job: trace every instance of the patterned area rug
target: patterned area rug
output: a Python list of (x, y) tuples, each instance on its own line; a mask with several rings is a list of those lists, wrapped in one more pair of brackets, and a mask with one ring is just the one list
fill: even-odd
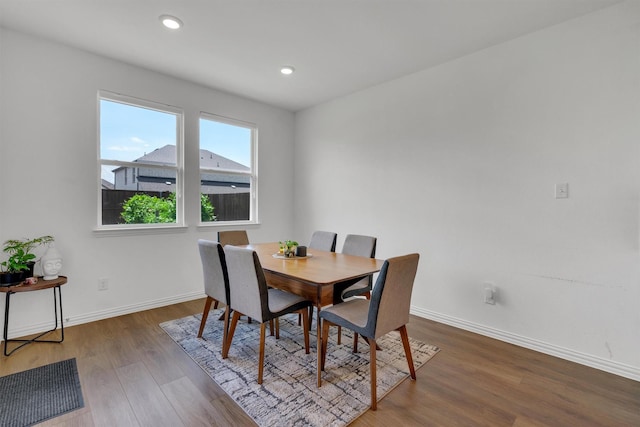
[[(217, 320), (222, 311), (218, 309), (210, 312), (202, 339), (196, 338), (201, 318), (200, 314), (166, 322), (160, 325), (175, 342), (230, 396), (261, 426), (345, 426), (369, 409), (370, 402), (369, 347), (362, 340), (355, 355), (352, 351), (352, 332), (343, 329), (341, 346), (336, 344), (337, 330), (332, 328), (321, 389), (316, 387), (316, 344), (315, 325), (310, 336), (310, 354), (305, 354), (301, 327), (297, 325), (297, 315), (285, 316), (280, 319), (280, 340), (267, 336), (265, 347), (265, 365), (263, 384), (257, 385), (258, 363), (259, 323), (238, 322), (228, 359), (221, 359), (222, 322)], [(380, 349), (377, 353), (377, 372), (378, 400), (410, 376), (399, 333), (392, 332), (378, 341)], [(436, 347), (409, 338), (416, 370), (424, 364), (440, 350)]]

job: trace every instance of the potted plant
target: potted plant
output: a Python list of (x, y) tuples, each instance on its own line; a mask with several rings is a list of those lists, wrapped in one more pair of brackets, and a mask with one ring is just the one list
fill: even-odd
[(31, 252), (34, 248), (42, 244), (53, 242), (54, 237), (47, 235), (31, 239), (11, 239), (4, 242), (2, 251), (7, 254), (8, 259), (0, 263), (0, 283), (4, 284), (11, 283), (21, 282), (27, 277), (33, 276), (33, 269), (36, 256)]
[(298, 245), (299, 245), (298, 242), (291, 240), (285, 240), (284, 242), (280, 240), (279, 245), (280, 253), (286, 257), (294, 257), (295, 255), (295, 250)]

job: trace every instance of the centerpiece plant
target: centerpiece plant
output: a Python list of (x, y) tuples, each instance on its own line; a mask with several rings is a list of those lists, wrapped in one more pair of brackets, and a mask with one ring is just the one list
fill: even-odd
[(279, 241), (279, 250), (281, 254), (287, 257), (291, 257), (295, 256), (295, 253), (296, 247), (300, 244), (296, 241), (290, 240), (287, 240), (283, 241)]

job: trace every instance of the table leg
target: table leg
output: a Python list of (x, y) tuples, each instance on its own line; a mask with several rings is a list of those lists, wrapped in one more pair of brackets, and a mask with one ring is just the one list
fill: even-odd
[(10, 300), (10, 296), (11, 292), (7, 292), (5, 296), (5, 309), (4, 326), (3, 330), (4, 350), (4, 355), (8, 357), (7, 350), (8, 327), (9, 314)]
[[(59, 306), (60, 310), (61, 338), (58, 343), (62, 343), (64, 340), (64, 321), (62, 309), (62, 303), (61, 288), (62, 287), (58, 286), (54, 288), (54, 307), (56, 307), (56, 303), (55, 292), (56, 288), (58, 290)], [(55, 311), (56, 320), (55, 325), (55, 329), (53, 330), (57, 329), (57, 308)]]
[(311, 332), (313, 317), (313, 306), (310, 306), (309, 309), (309, 329)]
[(322, 344), (321, 335), (321, 325), (320, 312), (321, 308), (319, 304), (317, 307), (316, 329), (317, 331), (317, 387), (319, 388), (321, 385), (321, 342)]

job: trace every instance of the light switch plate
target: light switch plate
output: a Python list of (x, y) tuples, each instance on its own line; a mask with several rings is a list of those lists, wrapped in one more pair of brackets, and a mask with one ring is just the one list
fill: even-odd
[(569, 184), (567, 183), (559, 183), (555, 185), (555, 198), (557, 199), (568, 198), (569, 196), (568, 192)]

